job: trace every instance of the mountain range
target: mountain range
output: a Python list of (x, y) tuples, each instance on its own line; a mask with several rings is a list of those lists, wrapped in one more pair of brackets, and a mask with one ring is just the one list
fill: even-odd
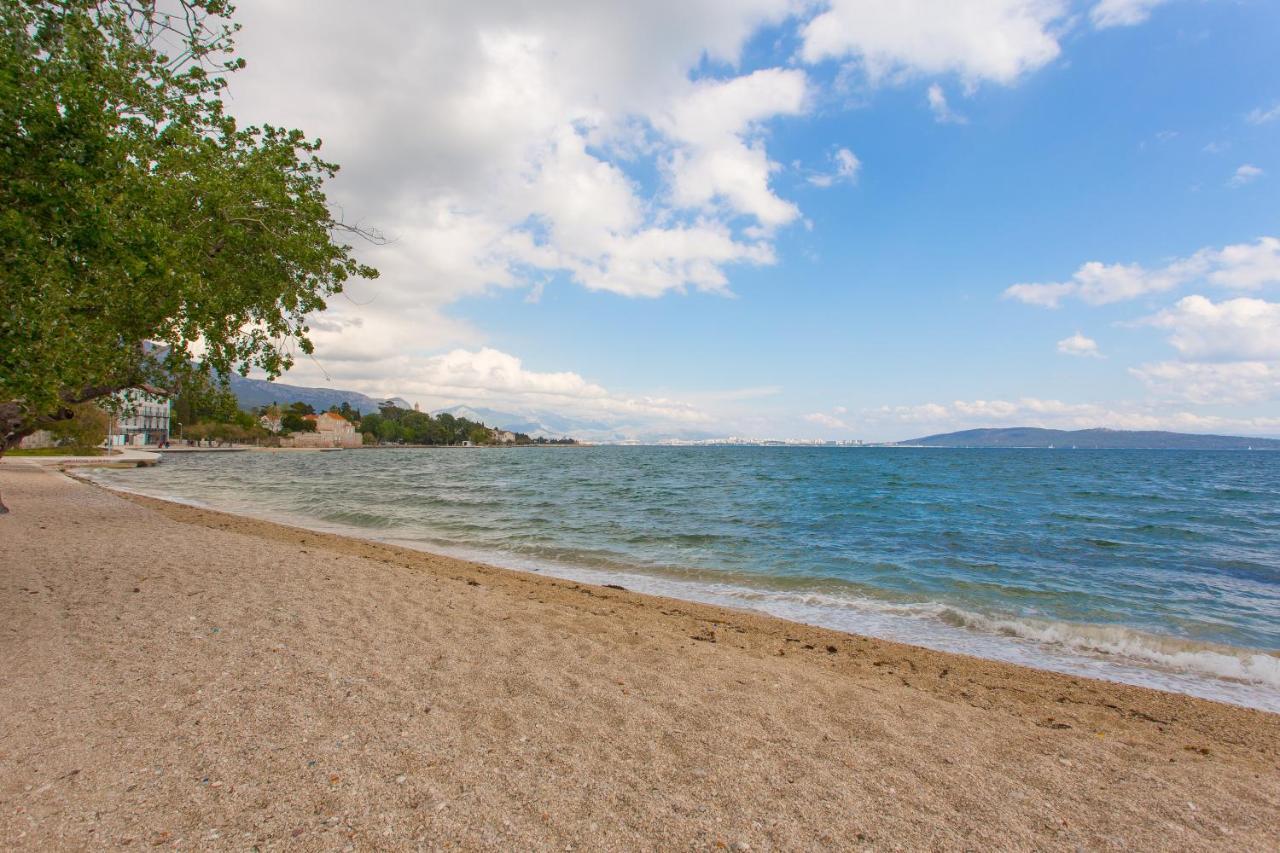
[(1024, 427), (975, 429), (927, 436), (897, 443), (908, 446), (971, 448), (1148, 449), (1216, 450), (1280, 450), (1280, 440), (1234, 436), (1191, 434), (1159, 431), (1129, 431), (1100, 428), (1070, 431)]
[[(341, 406), (343, 401), (363, 414), (377, 412), (383, 401), (358, 392), (337, 389), (296, 386), (278, 382), (242, 377), (233, 373), (230, 377), (230, 388), (237, 398), (240, 408), (246, 410), (275, 403), (284, 405), (295, 402), (302, 402), (310, 405), (318, 411), (323, 411), (333, 406)], [(401, 398), (390, 398), (393, 404), (402, 408), (412, 408), (411, 404)]]

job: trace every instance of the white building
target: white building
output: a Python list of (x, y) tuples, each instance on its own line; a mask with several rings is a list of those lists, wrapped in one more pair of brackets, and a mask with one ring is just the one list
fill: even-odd
[(166, 398), (149, 394), (137, 389), (130, 389), (119, 393), (115, 397), (118, 409), (109, 428), (108, 443), (115, 445), (154, 445), (168, 440), (170, 425), (170, 401)]

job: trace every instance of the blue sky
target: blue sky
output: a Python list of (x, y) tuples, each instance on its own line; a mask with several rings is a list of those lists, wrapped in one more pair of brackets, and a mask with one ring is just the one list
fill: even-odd
[(1263, 2), (1105, 0), (1102, 4), (1026, 0), (802, 3), (755, 0), (732, 4), (493, 4), (483, 9), (405, 5), (379, 22), (356, 20), (344, 6), (267, 2), (245, 15), (241, 48), (250, 65), (233, 83), (233, 108), (249, 119), (292, 123), (326, 139), (326, 152), (345, 166), (331, 193), (347, 215), (383, 229), (393, 243), (360, 250), (384, 277), (355, 287), (316, 322), (319, 362), (300, 364), (287, 380), (400, 394), (432, 408), (459, 402), (517, 412), (554, 411), (591, 421), (599, 437), (725, 435), (888, 439), (971, 426), (1123, 427), (1280, 434), (1280, 240), (1280, 5)]

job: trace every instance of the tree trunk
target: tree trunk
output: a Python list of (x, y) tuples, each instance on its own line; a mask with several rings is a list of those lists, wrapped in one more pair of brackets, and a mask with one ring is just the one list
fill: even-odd
[[(0, 401), (0, 461), (7, 450), (17, 447), (23, 438), (37, 430), (36, 424), (27, 417), (25, 408), (16, 401)], [(9, 510), (0, 496), (0, 515), (8, 514)]]

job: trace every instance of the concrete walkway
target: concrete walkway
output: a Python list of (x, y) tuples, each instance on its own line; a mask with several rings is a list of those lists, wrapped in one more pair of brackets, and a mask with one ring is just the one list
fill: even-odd
[(121, 466), (146, 467), (158, 464), (161, 458), (158, 453), (124, 448), (103, 456), (46, 456), (6, 455), (0, 458), (0, 464), (9, 465), (31, 464), (43, 467), (88, 467)]

